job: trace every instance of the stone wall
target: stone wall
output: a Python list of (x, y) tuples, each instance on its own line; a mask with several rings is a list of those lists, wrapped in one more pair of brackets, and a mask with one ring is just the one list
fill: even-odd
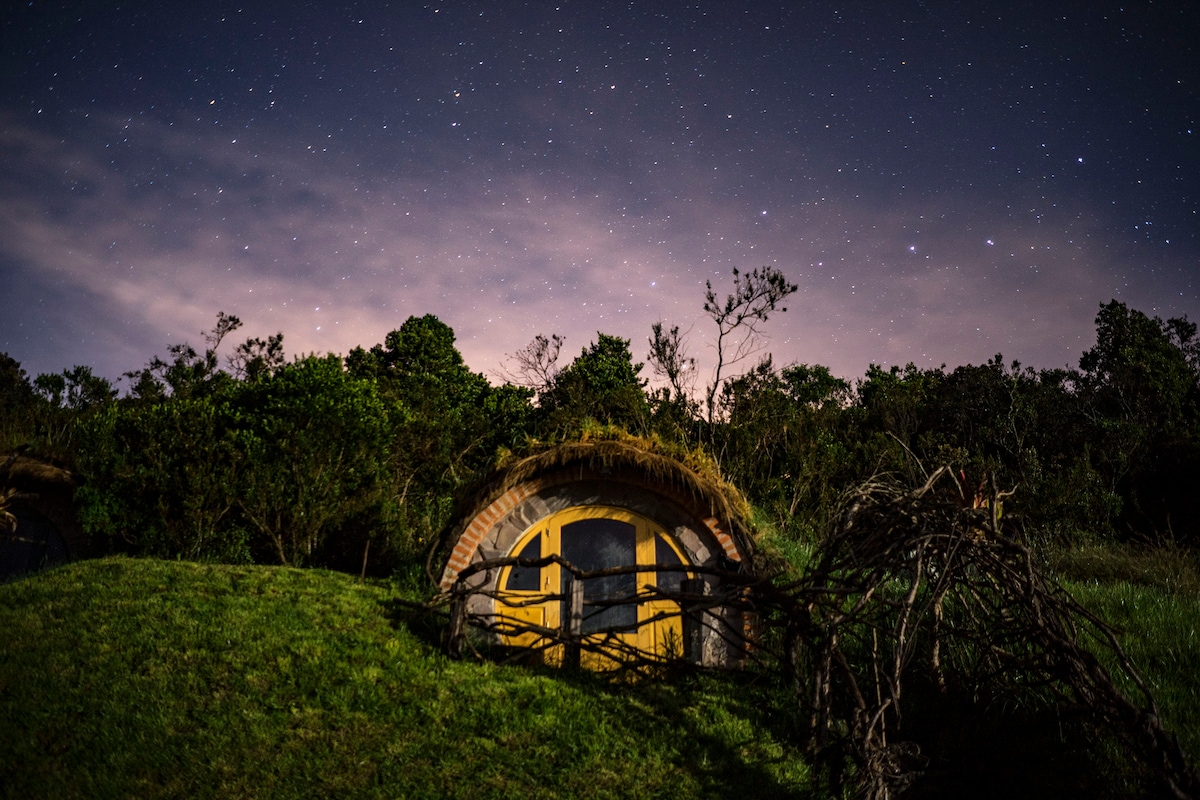
[[(532, 526), (558, 512), (581, 506), (608, 506), (629, 510), (658, 523), (680, 545), (689, 564), (721, 570), (743, 564), (749, 569), (750, 554), (742, 552), (733, 536), (700, 500), (671, 486), (652, 483), (632, 470), (611, 469), (603, 474), (589, 468), (574, 467), (544, 474), (512, 487), (468, 520), (455, 540), (441, 578), (442, 591), (450, 591), (461, 571), (471, 564), (512, 555), (513, 547)], [(709, 664), (726, 664), (740, 657), (717, 631), (725, 627), (737, 640), (747, 626), (741, 614), (728, 608), (718, 614), (708, 613), (701, 627), (704, 631), (696, 660)], [(471, 594), (466, 610), (469, 615), (488, 617), (495, 613), (493, 600), (482, 593)], [(493, 570), (468, 577), (472, 586), (491, 590), (496, 588), (500, 570)], [(718, 578), (712, 574), (700, 576), (710, 594), (716, 591)]]

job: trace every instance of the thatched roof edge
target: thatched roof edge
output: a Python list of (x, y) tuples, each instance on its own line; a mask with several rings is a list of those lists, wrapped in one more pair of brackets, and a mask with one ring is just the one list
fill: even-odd
[(698, 506), (706, 507), (745, 553), (752, 552), (752, 535), (749, 504), (737, 489), (721, 477), (714, 461), (697, 451), (672, 452), (657, 439), (646, 439), (627, 435), (620, 438), (585, 439), (540, 447), (527, 455), (504, 458), (467, 497), (475, 499), (462, 507), (443, 542), (452, 542), (476, 516), (509, 490), (536, 479), (577, 467), (598, 475), (635, 473), (644, 478), (646, 482), (694, 499)]
[(0, 485), (58, 484), (63, 485), (74, 485), (78, 480), (73, 473), (49, 463), (13, 453), (8, 455), (0, 455)]

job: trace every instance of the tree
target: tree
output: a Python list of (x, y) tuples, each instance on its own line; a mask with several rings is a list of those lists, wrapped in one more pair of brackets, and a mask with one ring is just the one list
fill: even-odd
[(934, 425), (932, 411), (944, 373), (944, 368), (923, 370), (910, 363), (902, 369), (895, 365), (886, 370), (875, 364), (869, 366), (866, 376), (857, 382), (855, 411), (858, 427), (855, 435), (864, 463), (871, 463), (870, 471), (902, 470), (911, 482), (923, 480), (924, 467), (920, 458), (922, 450), (935, 461), (942, 462), (962, 456), (956, 452), (938, 452), (939, 445), (947, 444), (943, 432)]
[(256, 337), (248, 338), (245, 342), (237, 346), (234, 353), (229, 359), (230, 370), (235, 378), (251, 382), (260, 380), (282, 368), (286, 362), (283, 346), (283, 333), (278, 333), (264, 340)]
[[(228, 335), (242, 326), (240, 318), (222, 311), (217, 313), (217, 321), (212, 330), (202, 334), (208, 346), (202, 354), (186, 342), (168, 346), (169, 361), (156, 356), (142, 369), (128, 372), (123, 376), (131, 382), (131, 394), (136, 398), (152, 401), (169, 394), (182, 397), (208, 393), (229, 376), (219, 370), (218, 348)], [(277, 343), (281, 349), (282, 333), (270, 340)]]
[(266, 539), (282, 565), (311, 563), (328, 534), (351, 514), (380, 499), (388, 455), (388, 416), (372, 382), (347, 375), (339, 356), (305, 357), (254, 383), (240, 384), (231, 401), (236, 429), (234, 436), (240, 462), (238, 504), (249, 525)]
[(43, 456), (69, 460), (74, 446), (73, 439), (77, 424), (112, 403), (117, 393), (108, 379), (93, 374), (90, 367), (77, 365), (60, 373), (38, 375), (33, 382), (33, 388), (41, 401), (36, 408), (35, 427), (37, 444)]
[(1121, 446), (1128, 457), (1125, 468), (1134, 467), (1160, 439), (1187, 435), (1196, 418), (1198, 374), (1194, 363), (1196, 326), (1184, 318), (1163, 322), (1114, 300), (1102, 307), (1096, 318), (1097, 343), (1080, 358), (1081, 388), (1109, 434), (1121, 440)]
[(678, 325), (672, 326), (669, 331), (664, 331), (664, 323), (660, 321), (652, 324), (652, 333), (649, 340), (650, 348), (648, 360), (656, 377), (666, 380), (671, 401), (678, 402), (690, 399), (695, 386), (696, 374), (696, 359), (686, 355), (686, 335), (680, 333)]
[(839, 496), (840, 488), (856, 478), (845, 441), (844, 409), (850, 395), (850, 384), (831, 375), (826, 367), (795, 364), (776, 371), (769, 355), (761, 359), (754, 368), (724, 383), (720, 400), (725, 422), (713, 430), (724, 468), (737, 485), (753, 497), (756, 505), (773, 518), (779, 532), (810, 533), (820, 528)]
[(39, 406), (44, 402), (36, 392), (21, 364), (6, 353), (0, 353), (0, 452), (9, 450), (28, 443), (35, 435)]
[(666, 382), (666, 386), (657, 388), (650, 393), (649, 398), (653, 425), (656, 432), (665, 437), (683, 442), (689, 442), (696, 436), (699, 407), (694, 396), (696, 376), (696, 360), (686, 354), (686, 334), (681, 333), (677, 325), (666, 330), (660, 320), (652, 325), (648, 361), (655, 377)]
[(1096, 318), (1097, 343), (1081, 356), (1078, 388), (1092, 427), (1093, 456), (1124, 501), (1124, 523), (1141, 536), (1200, 539), (1199, 508), (1190, 476), (1200, 471), (1200, 376), (1197, 371), (1196, 326), (1185, 318), (1162, 321), (1115, 301), (1102, 305)]
[(353, 350), (345, 361), (350, 372), (357, 377), (368, 377), (378, 380), (385, 394), (399, 399), (411, 407), (423, 405), (458, 405), (475, 402), (486, 392), (488, 383), (482, 375), (470, 371), (456, 347), (454, 331), (434, 315), (428, 314), (421, 317), (410, 316), (400, 328), (388, 333), (383, 344), (377, 344), (367, 351), (360, 347)]
[(599, 333), (596, 342), (584, 348), (576, 359), (556, 375), (553, 385), (541, 398), (539, 407), (547, 429), (554, 432), (575, 428), (585, 419), (620, 426), (635, 432), (644, 431), (648, 422), (649, 409), (644, 391), (645, 381), (638, 376), (644, 364), (633, 362), (629, 340)]
[(925, 370), (920, 369), (910, 362), (902, 369), (896, 364), (885, 370), (876, 364), (871, 364), (864, 379), (860, 380), (857, 387), (858, 404), (865, 411), (868, 425), (874, 429), (891, 435), (908, 448), (916, 447), (918, 434), (929, 428), (931, 404), (944, 377), (944, 368)]
[(723, 303), (718, 302), (710, 281), (706, 281), (706, 295), (703, 309), (717, 325), (716, 353), (717, 361), (706, 395), (707, 422), (711, 425), (714, 421), (717, 394), (720, 390), (724, 370), (745, 360), (763, 348), (762, 326), (785, 299), (798, 290), (798, 286), (789, 282), (782, 273), (768, 265), (746, 274), (733, 269), (734, 291), (728, 295)]
[(427, 486), (457, 485), (457, 474), (470, 472), (475, 466), (471, 459), (492, 435), (491, 426), (482, 413), (491, 389), (485, 377), (470, 370), (455, 346), (455, 334), (449, 326), (432, 314), (421, 317), (411, 317), (398, 329), (387, 334), (384, 343), (366, 351), (357, 347), (346, 360), (351, 375), (372, 378), (378, 382), (381, 396), (392, 405), (397, 433), (406, 440), (398, 442), (397, 457), (403, 459), (402, 471), (411, 468), (420, 471)]
[(102, 406), (115, 399), (117, 392), (106, 378), (94, 375), (90, 367), (77, 365), (58, 374), (41, 374), (34, 380), (34, 387), (52, 406), (78, 412), (82, 412)]
[(152, 400), (124, 400), (107, 407), (80, 424), (77, 451), (79, 470), (86, 480), (77, 493), (82, 525), (88, 534), (132, 553), (163, 557), (240, 562), (252, 560), (246, 534), (235, 518), (240, 462), (233, 440), (227, 397), (210, 395), (201, 397), (173, 396)]
[(511, 446), (526, 434), (530, 422), (532, 390), (508, 385), (493, 388), (483, 375), (470, 371), (456, 347), (454, 331), (433, 315), (408, 318), (400, 328), (389, 333), (384, 342), (369, 349), (355, 348), (345, 360), (350, 375), (375, 382), (389, 413), (390, 443), (388, 505), (394, 532), (391, 548), (405, 557), (431, 538), (452, 513), (456, 490), (476, 472), (490, 462), (499, 446)]
[(1006, 513), (1018, 513), (1030, 532), (1060, 543), (1108, 536), (1121, 502), (1092, 464), (1094, 446), (1078, 395), (1069, 389), (1076, 380), (1065, 370), (1034, 371), (1014, 361), (1007, 365), (999, 354), (984, 364), (957, 367), (931, 388), (924, 431), (916, 445), (928, 467), (940, 466), (950, 460), (967, 475), (970, 491), (989, 474), (1001, 484), (1021, 487), (1006, 506)]
[(781, 369), (781, 377), (789, 396), (794, 402), (812, 409), (843, 408), (851, 401), (852, 393), (849, 382), (832, 374), (827, 366), (820, 365), (794, 364)]
[[(230, 404), (240, 384), (219, 369), (217, 352), (223, 340), (243, 323), (235, 316), (220, 312), (213, 330), (203, 335), (208, 346), (202, 355), (187, 343), (169, 346), (170, 361), (155, 356), (144, 368), (124, 374), (131, 382), (130, 396), (112, 404), (115, 393), (107, 383), (98, 384), (84, 367), (63, 374), (61, 394), (72, 407), (99, 407), (102, 412), (82, 418), (77, 453), (80, 469), (87, 479), (78, 494), (83, 525), (90, 534), (107, 539), (134, 552), (165, 556), (232, 561), (251, 560), (251, 553), (236, 503), (242, 455), (235, 448), (235, 426)], [(282, 334), (268, 340), (281, 349)], [(47, 390), (58, 391), (61, 384), (46, 382)]]
[(544, 394), (553, 386), (560, 369), (557, 362), (565, 337), (553, 333), (549, 338), (539, 334), (526, 346), (507, 356), (515, 365), (512, 370), (503, 370), (500, 376), (510, 383), (532, 389), (538, 395)]
[(975, 472), (1003, 470), (1005, 483), (1023, 483), (1037, 471), (1037, 426), (1039, 407), (1039, 378), (1032, 369), (1022, 369), (1017, 361), (1006, 367), (1002, 355), (998, 354), (985, 364), (960, 366), (948, 374), (934, 387), (929, 410), (930, 425), (943, 439), (971, 455)]

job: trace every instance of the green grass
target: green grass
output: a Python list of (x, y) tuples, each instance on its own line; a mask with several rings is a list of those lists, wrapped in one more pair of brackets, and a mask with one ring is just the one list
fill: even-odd
[[(1087, 547), (1056, 553), (1050, 559), (1050, 568), (1062, 581), (1065, 588), (1086, 607), (1118, 629), (1121, 646), (1143, 676), (1160, 709), (1165, 727), (1176, 733), (1194, 763), (1200, 760), (1200, 556), (1177, 548), (1142, 548), (1115, 545), (1106, 547)], [(1121, 684), (1131, 698), (1139, 697), (1133, 686)]]
[[(584, 797), (825, 797), (797, 752), (795, 701), (758, 675), (687, 677), (671, 682), (611, 684), (589, 675), (443, 658), (428, 620), (402, 612), (396, 586), (329, 572), (107, 558), (78, 563), (0, 587), (0, 798), (212, 797), (563, 798)], [(1122, 562), (1109, 554), (1092, 579), (1081, 569), (1066, 577), (1072, 593), (1123, 630), (1122, 642), (1153, 687), (1168, 727), (1178, 732), (1192, 757), (1200, 756), (1200, 599), (1176, 558), (1140, 555)], [(969, 745), (946, 746), (966, 786), (993, 768), (1000, 777), (1014, 766), (994, 756), (1009, 739), (1037, 743), (1036, 732), (1000, 721)], [(1111, 796), (1140, 797), (1145, 789), (1103, 749), (1059, 767), (1113, 775)], [(962, 739), (977, 722), (934, 719), (946, 737)], [(1061, 733), (1053, 720), (1039, 724), (1051, 746)]]
[[(1195, 764), (1200, 760), (1200, 596), (1176, 594), (1157, 587), (1122, 582), (1106, 584), (1090, 582), (1070, 584), (1066, 586), (1079, 601), (1117, 628), (1120, 644), (1144, 678), (1160, 709), (1164, 726), (1178, 735), (1184, 748)], [(1120, 684), (1131, 700), (1140, 698), (1132, 686)]]
[(786, 738), (789, 720), (770, 711), (785, 705), (769, 691), (732, 679), (689, 679), (679, 684), (606, 685), (594, 677), (447, 660), (417, 624), (403, 622), (390, 587), (328, 572), (120, 559), (81, 562), (0, 588), (0, 794), (13, 798), (202, 797), (726, 797), (752, 790), (755, 796), (804, 796), (809, 773)]

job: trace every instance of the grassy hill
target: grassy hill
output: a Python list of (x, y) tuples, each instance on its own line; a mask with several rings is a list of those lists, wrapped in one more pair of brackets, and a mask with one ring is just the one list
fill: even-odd
[[(794, 702), (781, 690), (746, 676), (689, 677), (677, 682), (612, 686), (590, 676), (449, 660), (440, 655), (433, 631), (403, 612), (392, 584), (366, 583), (332, 572), (121, 559), (80, 562), (0, 588), (0, 796), (17, 798), (122, 797), (523, 797), (822, 797), (795, 741)], [(1121, 582), (1075, 585), (1088, 602), (1127, 629), (1126, 643), (1159, 694), (1167, 724), (1182, 733), (1191, 753), (1200, 752), (1200, 597)], [(1021, 771), (1021, 763), (977, 764), (975, 797), (1004, 796), (985, 770)], [(1139, 796), (1140, 788), (1105, 780), (1114, 796)], [(1103, 765), (1104, 751), (1076, 761)]]
[(783, 739), (786, 721), (773, 718), (775, 699), (730, 681), (690, 681), (683, 685), (608, 686), (592, 678), (448, 660), (398, 618), (394, 589), (329, 572), (120, 559), (79, 562), (0, 589), (0, 792), (12, 798), (125, 797), (730, 797), (754, 788), (755, 797), (793, 796), (807, 784), (807, 769)]

